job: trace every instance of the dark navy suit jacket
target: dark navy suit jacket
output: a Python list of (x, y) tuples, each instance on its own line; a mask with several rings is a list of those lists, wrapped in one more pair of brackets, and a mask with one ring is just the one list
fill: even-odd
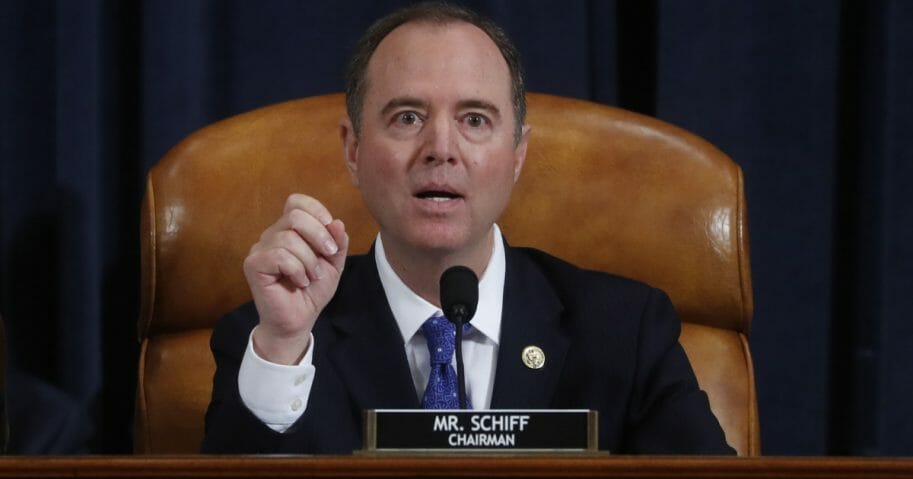
[[(507, 247), (502, 326), (491, 409), (587, 408), (599, 411), (599, 448), (622, 454), (733, 454), (678, 341), (680, 324), (665, 293), (640, 283), (604, 273), (583, 270), (537, 250)], [(259, 320), (252, 302), (220, 319), (210, 341), (216, 364), (212, 400), (207, 412), (203, 453), (348, 453), (362, 446), (362, 411), (371, 408), (420, 408), (405, 353), (403, 341), (384, 294), (372, 254), (349, 257), (336, 294), (315, 324), (315, 377), (305, 414), (284, 434), (270, 430), (243, 405), (238, 392), (238, 372), (250, 332)], [(521, 360), (521, 352), (527, 345), (538, 345), (547, 357), (542, 369), (528, 369)]]

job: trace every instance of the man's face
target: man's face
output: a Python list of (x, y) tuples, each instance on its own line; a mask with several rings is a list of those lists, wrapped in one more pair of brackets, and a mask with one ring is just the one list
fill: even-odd
[(493, 224), (505, 207), (525, 159), (528, 127), (518, 144), (514, 141), (515, 124), (508, 67), (493, 41), (477, 27), (463, 23), (446, 24), (409, 23), (396, 28), (379, 44), (368, 65), (361, 131), (357, 138), (348, 123), (344, 131), (346, 162), (370, 212), (379, 223), (384, 242), (402, 253), (421, 253), (463, 256), (490, 253), (490, 233)]

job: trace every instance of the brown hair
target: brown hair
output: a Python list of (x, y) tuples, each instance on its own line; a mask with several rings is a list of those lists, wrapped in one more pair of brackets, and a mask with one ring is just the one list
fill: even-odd
[(476, 26), (488, 35), (499, 49), (508, 66), (511, 78), (511, 89), (515, 122), (514, 140), (519, 143), (526, 114), (526, 102), (523, 75), (519, 52), (501, 28), (491, 20), (469, 9), (442, 2), (424, 2), (406, 7), (381, 18), (371, 25), (356, 45), (348, 66), (346, 76), (346, 99), (347, 111), (356, 135), (361, 131), (361, 117), (367, 85), (366, 73), (369, 60), (382, 40), (396, 28), (409, 22), (425, 22), (443, 25), (456, 22), (463, 22)]

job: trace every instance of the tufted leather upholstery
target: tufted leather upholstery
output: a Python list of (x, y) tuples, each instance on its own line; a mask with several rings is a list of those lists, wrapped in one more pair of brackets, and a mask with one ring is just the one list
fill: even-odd
[[(667, 291), (684, 322), (681, 340), (731, 444), (742, 455), (760, 454), (759, 431), (752, 364), (747, 340), (753, 308), (742, 172), (727, 156), (702, 139), (667, 123), (615, 108), (543, 94), (529, 94), (529, 120), (532, 130), (527, 162), (508, 209), (499, 222), (510, 244), (535, 246), (579, 265), (640, 279)], [(215, 366), (207, 346), (211, 328), (220, 315), (251, 299), (240, 264), (263, 229), (278, 217), (288, 193), (304, 192), (319, 198), (346, 226), (352, 240), (351, 253), (366, 252), (377, 231), (343, 165), (338, 125), (345, 114), (342, 95), (335, 94), (280, 103), (236, 116), (197, 131), (175, 147), (149, 172), (142, 212), (142, 309), (138, 325), (142, 343), (136, 417), (136, 451), (148, 453), (191, 453), (198, 449)]]

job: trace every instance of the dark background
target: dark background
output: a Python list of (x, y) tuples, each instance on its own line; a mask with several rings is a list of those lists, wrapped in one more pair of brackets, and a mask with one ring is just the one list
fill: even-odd
[[(724, 149), (745, 170), (756, 306), (751, 345), (755, 358), (764, 454), (913, 455), (913, 419), (908, 406), (913, 394), (913, 219), (907, 186), (913, 179), (913, 80), (913, 1), (812, 0), (492, 1), (466, 2), (502, 23), (523, 51), (529, 89), (597, 101), (646, 113), (690, 129)], [(129, 452), (138, 347), (134, 328), (138, 312), (138, 213), (145, 172), (173, 145), (194, 130), (221, 118), (274, 102), (341, 90), (343, 65), (356, 38), (370, 22), (404, 2), (120, 0), (0, 1), (0, 282), (0, 309), (7, 325), (14, 452)]]

